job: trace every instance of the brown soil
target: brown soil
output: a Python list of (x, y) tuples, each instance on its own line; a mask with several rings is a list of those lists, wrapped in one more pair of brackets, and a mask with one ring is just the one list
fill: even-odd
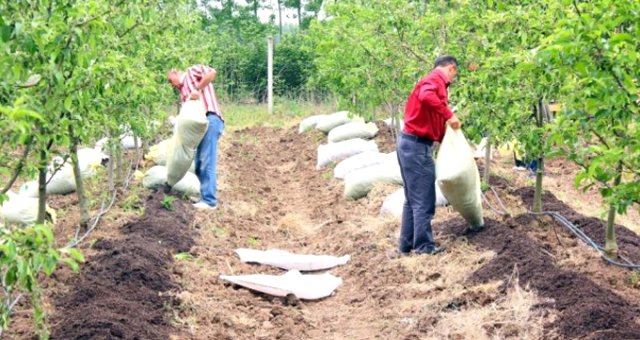
[[(397, 187), (377, 185), (368, 197), (353, 202), (343, 199), (343, 182), (332, 178), (333, 169), (315, 170), (317, 144), (326, 142), (326, 136), (316, 131), (298, 135), (297, 128), (258, 127), (226, 132), (221, 142), (219, 177), (220, 206), (216, 211), (196, 212), (193, 218), (179, 201), (172, 212), (159, 208), (162, 193), (145, 199), (145, 216), (139, 220), (113, 215), (95, 235), (93, 247), (84, 249), (89, 258), (79, 276), (63, 269), (45, 283), (50, 306), (52, 338), (229, 339), (544, 339), (556, 338), (609, 339), (640, 339), (640, 331), (636, 318), (640, 304), (637, 288), (628, 283), (629, 271), (606, 265), (568, 233), (554, 225), (553, 220), (523, 214), (527, 208), (512, 181), (492, 176), (491, 183), (515, 217), (499, 220), (486, 211), (487, 230), (474, 235), (463, 235), (464, 222), (447, 208), (439, 208), (434, 223), (435, 238), (448, 249), (438, 256), (414, 256), (395, 258), (388, 253), (396, 248), (398, 221), (381, 219), (377, 214), (382, 199)], [(317, 301), (299, 301), (294, 298), (276, 298), (230, 285), (218, 277), (223, 274), (283, 274), (280, 269), (241, 263), (233, 250), (242, 247), (258, 249), (280, 248), (299, 253), (351, 255), (349, 264), (328, 271), (344, 280), (333, 296)], [(381, 153), (395, 150), (390, 129), (380, 122), (377, 140)], [(70, 236), (74, 228), (72, 222), (63, 222), (55, 232)], [(193, 257), (174, 261), (173, 254), (186, 251)], [(77, 213), (71, 205), (64, 221), (77, 219)], [(550, 211), (557, 202), (545, 194), (545, 207)], [(563, 210), (567, 217), (581, 219), (586, 217)], [(624, 249), (633, 257), (631, 238)], [(17, 339), (28, 333), (15, 332)]]
[(68, 287), (68, 291), (60, 293), (59, 298), (54, 299), (55, 311), (51, 318), (51, 339), (111, 339), (115, 338), (136, 339), (155, 339), (166, 338), (175, 331), (170, 325), (166, 313), (166, 307), (176, 305), (180, 302), (167, 293), (181, 289), (171, 278), (170, 269), (173, 261), (172, 254), (189, 250), (193, 244), (189, 223), (193, 216), (185, 212), (185, 205), (180, 202), (173, 203), (173, 211), (168, 211), (161, 207), (160, 200), (164, 195), (157, 193), (148, 197), (145, 206), (145, 216), (137, 221), (126, 224), (113, 237), (96, 241), (92, 248), (98, 252), (89, 257), (83, 266), (80, 275), (70, 276), (64, 285)]
[[(554, 195), (547, 191), (543, 195), (543, 210), (548, 211), (558, 212), (579, 228), (583, 230), (586, 234), (600, 245), (604, 246), (605, 231), (606, 225), (602, 220), (596, 218), (583, 216), (570, 207), (565, 203), (557, 199)], [(620, 254), (626, 257), (635, 263), (640, 263), (640, 236), (625, 227), (621, 225), (616, 225), (616, 237), (620, 252)], [(527, 206), (531, 206), (533, 201), (534, 192), (533, 188), (521, 188), (514, 193), (521, 197)]]
[[(561, 312), (558, 319), (547, 327), (558, 329), (563, 338), (616, 339), (627, 339), (640, 338), (640, 329), (635, 321), (636, 316), (640, 311), (640, 307), (630, 303), (614, 292), (598, 285), (588, 275), (558, 268), (554, 263), (554, 259), (543, 251), (544, 247), (540, 242), (528, 236), (523, 230), (521, 215), (503, 223), (490, 219), (486, 219), (486, 230), (468, 237), (472, 243), (496, 252), (498, 256), (470, 276), (470, 281), (474, 283), (483, 283), (498, 279), (508, 282), (515, 277), (519, 278), (520, 283), (529, 285), (543, 296), (553, 299), (548, 306)], [(446, 225), (456, 235), (462, 238), (466, 224), (462, 219), (456, 218)]]

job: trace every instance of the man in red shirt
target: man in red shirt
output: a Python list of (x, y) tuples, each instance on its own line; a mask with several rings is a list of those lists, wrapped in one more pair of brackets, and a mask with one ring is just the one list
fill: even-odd
[(457, 73), (457, 60), (451, 56), (446, 56), (436, 59), (434, 71), (419, 81), (410, 95), (406, 105), (404, 119), (404, 128), (398, 140), (397, 153), (404, 184), (405, 199), (399, 243), (399, 252), (406, 255), (412, 251), (419, 254), (436, 254), (443, 251), (443, 247), (436, 246), (433, 237), (431, 221), (435, 213), (435, 203), (436, 199), (435, 188), (435, 165), (432, 155), (433, 142), (442, 142), (447, 122), (454, 129), (460, 128), (461, 123), (453, 112), (448, 108), (448, 86), (454, 79)]
[(188, 68), (186, 72), (174, 70), (169, 71), (167, 75), (169, 81), (174, 88), (178, 89), (182, 101), (202, 99), (209, 124), (205, 135), (197, 148), (195, 158), (195, 172), (201, 184), (201, 192), (200, 202), (193, 205), (198, 209), (216, 209), (218, 201), (216, 196), (217, 186), (216, 180), (217, 172), (217, 143), (224, 130), (224, 123), (212, 82), (216, 78), (217, 74), (213, 68), (203, 65), (195, 65)]

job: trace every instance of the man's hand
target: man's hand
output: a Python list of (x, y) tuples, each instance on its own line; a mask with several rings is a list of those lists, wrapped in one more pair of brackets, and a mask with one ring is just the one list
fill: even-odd
[(189, 99), (192, 100), (198, 100), (200, 97), (200, 95), (198, 91), (194, 91), (189, 95)]
[(454, 129), (459, 129), (461, 125), (461, 123), (460, 121), (455, 114), (446, 122)]

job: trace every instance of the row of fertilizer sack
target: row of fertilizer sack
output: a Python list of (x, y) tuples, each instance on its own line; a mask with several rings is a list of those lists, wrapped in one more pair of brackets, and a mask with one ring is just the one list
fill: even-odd
[[(350, 117), (346, 111), (342, 111), (331, 114), (312, 116), (303, 120), (300, 125), (299, 132), (302, 133), (314, 128), (326, 133), (328, 137), (328, 144), (318, 145), (316, 169), (320, 170), (335, 162), (333, 177), (344, 181), (344, 195), (346, 199), (356, 200), (367, 196), (377, 183), (387, 183), (402, 186), (403, 182), (396, 152), (386, 153), (380, 153), (375, 141), (371, 139), (377, 135), (378, 129), (374, 123), (365, 123), (361, 117)], [(388, 215), (400, 218), (404, 201), (404, 189), (400, 186), (396, 191), (387, 197), (384, 201), (380, 211), (381, 215)], [(437, 206), (447, 205), (447, 201), (437, 187)]]
[[(345, 110), (331, 114), (308, 117), (300, 123), (299, 133), (315, 128), (328, 134), (328, 143), (318, 146), (316, 168), (319, 170), (334, 162), (338, 163), (334, 169), (334, 178), (344, 179), (344, 198), (349, 199), (357, 199), (367, 196), (376, 183), (388, 183), (403, 186), (403, 181), (396, 153), (380, 153), (375, 140), (366, 140), (375, 137), (378, 131), (373, 123), (365, 124), (360, 117), (351, 118)], [(460, 130), (454, 130), (448, 127), (447, 134), (440, 147), (436, 163), (436, 206), (444, 206), (450, 203), (472, 226), (483, 226), (479, 172), (476, 166), (471, 148)], [(402, 214), (404, 200), (404, 189), (400, 188), (384, 200), (380, 213), (400, 218)]]
[[(8, 199), (3, 202), (0, 207), (0, 223), (9, 224), (30, 225), (36, 222), (38, 209), (38, 180), (31, 180), (22, 184), (17, 193), (11, 190), (7, 192)], [(77, 186), (73, 172), (73, 165), (69, 156), (64, 157), (59, 155), (53, 157), (47, 168), (47, 178), (46, 191), (47, 196), (54, 195), (66, 195), (76, 191)], [(82, 180), (95, 176), (99, 167), (107, 164), (109, 156), (102, 152), (108, 140), (105, 138), (98, 141), (93, 148), (81, 148), (77, 150), (78, 163)], [(126, 134), (120, 137), (121, 146), (125, 149), (132, 149), (141, 147), (141, 142), (139, 138)], [(50, 219), (55, 222), (56, 213), (53, 209), (46, 207), (47, 213)]]

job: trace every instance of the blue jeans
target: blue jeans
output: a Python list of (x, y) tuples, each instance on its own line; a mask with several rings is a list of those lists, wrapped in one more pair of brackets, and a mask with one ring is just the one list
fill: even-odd
[(216, 196), (217, 186), (216, 180), (217, 174), (217, 147), (218, 141), (224, 130), (224, 123), (218, 115), (214, 114), (209, 114), (207, 118), (209, 122), (208, 128), (202, 140), (197, 148), (195, 160), (195, 173), (200, 182), (200, 186), (201, 201), (213, 206), (217, 206), (217, 200)]
[(431, 221), (435, 213), (435, 203), (436, 199), (435, 188), (435, 165), (432, 155), (433, 142), (401, 133), (397, 145), (397, 154), (404, 185), (405, 201), (403, 209), (401, 230), (398, 247), (400, 252), (406, 253), (412, 250), (417, 253), (431, 252), (435, 246), (431, 225)]

